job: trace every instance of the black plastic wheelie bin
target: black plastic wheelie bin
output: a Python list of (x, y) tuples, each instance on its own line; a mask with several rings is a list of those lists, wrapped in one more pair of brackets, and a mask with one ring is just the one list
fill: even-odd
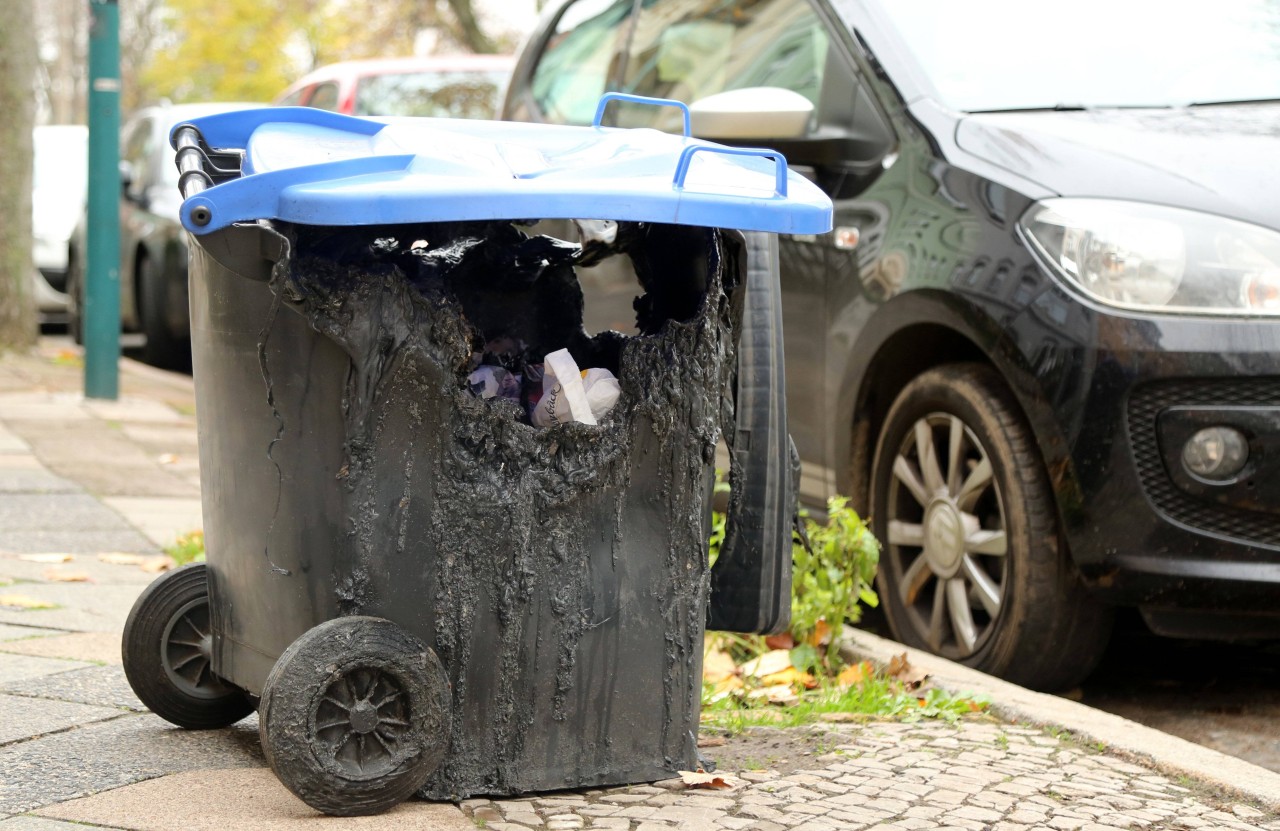
[[(331, 814), (382, 811), (415, 793), (437, 799), (649, 781), (695, 766), (704, 627), (765, 631), (785, 626), (789, 612), (790, 526), (794, 495), (783, 402), (775, 234), (828, 231), (831, 202), (772, 151), (729, 148), (657, 131), (421, 119), (373, 121), (306, 109), (272, 108), (212, 116), (175, 128), (185, 225), (191, 233), (191, 310), (207, 563), (166, 573), (140, 597), (125, 629), (125, 671), (140, 697), (155, 713), (186, 728), (224, 727), (258, 708), (263, 749), (276, 775), (309, 805)], [(585, 332), (578, 271), (614, 255), (630, 261), (637, 279), (634, 333)], [(731, 447), (731, 531), (716, 569), (708, 569), (707, 545), (715, 447), (722, 436)], [(562, 406), (601, 373), (613, 378), (617, 402), (588, 418)], [(577, 219), (582, 239), (571, 242), (536, 233), (534, 220)]]

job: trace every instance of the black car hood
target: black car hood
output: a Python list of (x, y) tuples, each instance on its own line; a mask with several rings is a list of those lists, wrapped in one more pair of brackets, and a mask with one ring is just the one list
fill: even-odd
[(1107, 110), (974, 114), (965, 116), (957, 125), (956, 142), (962, 149), (1065, 196), (1119, 198), (1184, 207), (1229, 216), (1280, 229), (1280, 104), (1252, 104), (1160, 110)]

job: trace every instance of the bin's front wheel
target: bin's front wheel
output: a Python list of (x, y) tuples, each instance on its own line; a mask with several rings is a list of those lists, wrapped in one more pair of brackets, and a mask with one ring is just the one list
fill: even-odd
[(266, 759), (279, 779), (308, 805), (327, 814), (345, 817), (383, 812), (413, 795), (437, 768), (448, 746), (451, 721), (449, 680), (435, 653), (418, 639), (386, 619), (370, 617), (344, 617), (318, 624), (300, 637), (280, 656), (266, 682), (261, 696), (259, 730)]
[(228, 726), (252, 712), (254, 706), (244, 692), (214, 675), (211, 670), (211, 632), (206, 564), (198, 563), (165, 573), (144, 590), (135, 603), (125, 623), (122, 650), (124, 669), (130, 685), (141, 701), (155, 714), (176, 725), (189, 729), (210, 729)]

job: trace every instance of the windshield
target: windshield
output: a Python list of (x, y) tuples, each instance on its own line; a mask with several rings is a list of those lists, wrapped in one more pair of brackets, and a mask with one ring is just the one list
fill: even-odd
[(885, 0), (881, 5), (948, 107), (965, 111), (1090, 107), (1184, 106), (1188, 104), (1280, 99), (1280, 0), (1222, 0), (1203, 4), (1172, 0), (1076, 0), (1066, 3), (1037, 0)]
[(431, 71), (416, 73), (394, 73), (363, 78), (359, 83), (355, 105), (355, 114), (367, 116), (407, 116), (469, 118), (494, 118), (499, 94), (506, 79), (506, 72)]

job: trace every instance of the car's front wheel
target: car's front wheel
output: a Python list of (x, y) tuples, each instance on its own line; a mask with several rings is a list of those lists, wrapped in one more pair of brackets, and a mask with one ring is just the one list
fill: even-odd
[(1060, 690), (1078, 683), (1093, 669), (1105, 646), (1111, 626), (1111, 612), (1087, 594), (1066, 555), (1057, 522), (1052, 493), (1036, 445), (1010, 392), (994, 369), (977, 363), (937, 367), (918, 376), (902, 390), (889, 412), (878, 441), (872, 473), (872, 512), (875, 530), (883, 545), (878, 587), (890, 626), (898, 640), (1038, 690)]
[(176, 279), (155, 257), (143, 256), (139, 259), (138, 302), (142, 330), (146, 337), (143, 349), (143, 359), (147, 364), (170, 369), (186, 369), (190, 362), (190, 344), (188, 339), (174, 332), (168, 318), (169, 294)]

